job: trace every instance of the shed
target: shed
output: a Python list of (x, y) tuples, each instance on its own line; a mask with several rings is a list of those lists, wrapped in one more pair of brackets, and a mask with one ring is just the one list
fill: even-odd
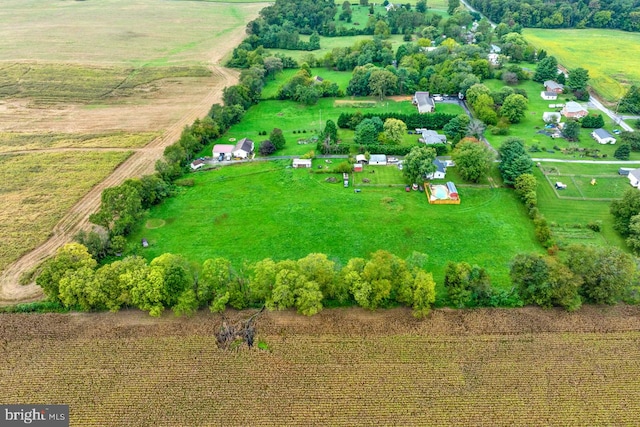
[(601, 128), (597, 129), (595, 129), (591, 134), (591, 135), (598, 143), (603, 144), (615, 144), (616, 142), (616, 138), (607, 131)]
[(365, 155), (363, 154), (360, 154), (356, 155), (356, 162), (362, 164), (368, 164), (368, 161)]
[(355, 163), (353, 166), (354, 173), (355, 172), (362, 172), (363, 170), (363, 165), (359, 163)]
[(297, 159), (293, 159), (293, 165), (292, 163), (293, 168), (311, 168), (312, 166), (312, 160), (310, 159), (303, 159), (295, 158)]
[(640, 184), (640, 169), (634, 169), (630, 171), (629, 170), (628, 175), (627, 175), (631, 185), (634, 187), (638, 188)]
[(386, 155), (382, 154), (372, 154), (371, 156), (370, 154), (369, 164), (372, 165), (386, 165), (387, 163), (387, 159)]
[(200, 159), (197, 159), (193, 161), (190, 166), (193, 171), (197, 170), (205, 166), (206, 164), (204, 160)]
[(552, 91), (542, 91), (540, 94), (543, 100), (556, 100), (557, 98), (557, 93)]

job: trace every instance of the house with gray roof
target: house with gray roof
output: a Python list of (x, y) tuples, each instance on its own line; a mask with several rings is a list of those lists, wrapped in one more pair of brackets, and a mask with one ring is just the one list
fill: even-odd
[(556, 100), (558, 95), (558, 93), (553, 91), (542, 91), (541, 94), (542, 99), (547, 100)]
[(446, 172), (447, 168), (446, 164), (436, 157), (437, 158), (433, 160), (432, 164), (437, 167), (435, 171), (431, 173), (426, 175), (426, 179), (432, 180), (433, 179), (444, 179), (446, 175)]
[(582, 105), (574, 101), (570, 101), (566, 103), (561, 112), (561, 114), (568, 118), (572, 118), (579, 119), (585, 117), (588, 113), (587, 109), (582, 106)]
[(543, 84), (547, 92), (554, 92), (558, 94), (562, 93), (564, 89), (564, 85), (563, 85), (552, 80), (548, 80), (543, 83)]
[(252, 155), (254, 151), (254, 142), (247, 138), (243, 138), (236, 144), (234, 148), (232, 153), (234, 157), (245, 159)]
[(429, 113), (435, 111), (435, 104), (429, 93), (430, 92), (415, 92), (413, 100), (413, 104), (417, 106), (419, 113)]
[(423, 128), (416, 129), (416, 133), (420, 134), (419, 142), (425, 143), (427, 145), (446, 143), (447, 141), (446, 135), (437, 133), (436, 131)]
[(597, 129), (595, 129), (591, 134), (591, 135), (598, 143), (603, 144), (615, 144), (616, 142), (616, 138), (607, 131), (601, 128)]
[(630, 171), (629, 172), (627, 176), (630, 182), (631, 186), (638, 188), (640, 184), (640, 169), (634, 169)]

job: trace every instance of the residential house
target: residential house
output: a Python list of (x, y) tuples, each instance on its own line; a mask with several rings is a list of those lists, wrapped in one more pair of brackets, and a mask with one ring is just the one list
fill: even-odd
[(243, 138), (236, 144), (232, 152), (233, 157), (245, 159), (252, 155), (254, 151), (254, 142), (247, 138)]
[(629, 171), (628, 175), (627, 175), (630, 182), (631, 186), (638, 188), (640, 184), (640, 169), (634, 169), (630, 171)]
[(312, 166), (312, 160), (310, 159), (303, 159), (295, 158), (297, 159), (293, 159), (293, 163), (292, 164), (293, 168), (311, 168)]
[(213, 158), (221, 161), (226, 160), (230, 160), (234, 149), (234, 145), (224, 144), (216, 144), (213, 148)]
[(595, 129), (591, 134), (591, 135), (598, 143), (603, 144), (615, 144), (616, 142), (616, 138), (607, 131), (601, 128), (597, 129)]
[(428, 145), (435, 144), (446, 143), (447, 141), (446, 135), (440, 134), (435, 131), (422, 128), (416, 129), (416, 133), (420, 134), (421, 136), (418, 141)]
[(389, 2), (385, 7), (386, 11), (388, 12), (392, 10), (394, 10), (400, 7), (399, 5), (394, 5), (393, 3)]
[(543, 84), (547, 92), (554, 92), (558, 94), (562, 93), (564, 89), (563, 85), (552, 80), (548, 80), (543, 83)]
[(561, 112), (561, 114), (568, 118), (572, 118), (579, 119), (584, 117), (588, 115), (588, 111), (583, 106), (578, 103), (573, 101), (570, 101), (566, 103)]
[(543, 100), (556, 100), (557, 98), (557, 92), (551, 91), (542, 91), (540, 94)]
[(429, 92), (415, 92), (413, 100), (413, 104), (417, 106), (419, 113), (429, 113), (435, 111), (435, 105), (433, 100), (430, 96)]
[(387, 165), (387, 159), (386, 155), (382, 154), (371, 154), (369, 160), (369, 165)]
[(435, 171), (431, 173), (426, 175), (426, 179), (432, 180), (433, 179), (444, 179), (446, 175), (446, 171), (447, 167), (444, 162), (441, 161), (437, 158), (433, 160), (432, 164), (436, 166), (436, 170)]

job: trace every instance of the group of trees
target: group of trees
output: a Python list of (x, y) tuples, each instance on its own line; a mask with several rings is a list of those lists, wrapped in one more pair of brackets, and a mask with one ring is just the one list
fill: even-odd
[(478, 83), (470, 87), (466, 94), (467, 104), (474, 112), (477, 118), (486, 124), (494, 126), (496, 125), (507, 126), (511, 123), (517, 123), (524, 118), (528, 105), (528, 101), (526, 92), (520, 89), (507, 86), (502, 87), (499, 91), (491, 91), (485, 84)]
[(335, 82), (333, 83), (328, 80), (317, 81), (312, 78), (309, 66), (304, 62), (299, 71), (284, 84), (279, 88), (277, 97), (282, 100), (287, 99), (291, 99), (306, 105), (313, 105), (322, 97), (340, 97), (345, 95)]
[(635, 286), (637, 270), (636, 264), (632, 256), (614, 247), (601, 247), (582, 245), (572, 245), (565, 248), (563, 257), (543, 256), (539, 254), (519, 254), (512, 260), (510, 270), (511, 280), (518, 289), (524, 304), (535, 304), (543, 307), (560, 306), (572, 311), (579, 309), (583, 302), (598, 304), (615, 304), (622, 300), (632, 300), (637, 299)]
[(385, 251), (376, 251), (369, 259), (353, 258), (342, 268), (323, 254), (314, 253), (298, 260), (274, 261), (268, 258), (236, 271), (225, 258), (208, 259), (200, 267), (177, 255), (163, 254), (149, 262), (138, 256), (131, 256), (100, 267), (82, 244), (72, 243), (60, 248), (55, 257), (46, 262), (36, 282), (41, 286), (49, 301), (86, 311), (93, 310), (105, 310), (117, 311), (124, 307), (136, 307), (158, 317), (167, 308), (178, 314), (189, 314), (200, 308), (208, 307), (216, 313), (229, 306), (239, 309), (264, 305), (273, 310), (295, 308), (303, 315), (316, 315), (326, 304), (357, 305), (371, 309), (398, 304), (402, 304), (412, 307), (417, 318), (426, 316), (435, 300), (435, 283), (431, 275), (422, 269), (426, 255), (414, 253), (407, 261)]
[(547, 2), (540, 0), (510, 0), (498, 2), (487, 0), (471, 0), (470, 4), (494, 22), (503, 23), (515, 23), (524, 27), (557, 28), (583, 28), (587, 27), (600, 28), (611, 28), (629, 31), (640, 31), (640, 11), (637, 6), (623, 0), (601, 0), (596, 2), (584, 0), (562, 0), (551, 2)]
[(629, 246), (636, 254), (640, 254), (640, 190), (633, 188), (629, 188), (624, 194), (621, 200), (616, 200), (611, 204), (610, 211), (614, 218), (614, 228), (626, 241)]

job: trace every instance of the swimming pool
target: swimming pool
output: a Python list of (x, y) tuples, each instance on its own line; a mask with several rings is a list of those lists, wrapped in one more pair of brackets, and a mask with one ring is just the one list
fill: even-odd
[(432, 192), (436, 199), (447, 199), (448, 197), (448, 192), (447, 188), (443, 185), (433, 185), (435, 186), (431, 186)]

